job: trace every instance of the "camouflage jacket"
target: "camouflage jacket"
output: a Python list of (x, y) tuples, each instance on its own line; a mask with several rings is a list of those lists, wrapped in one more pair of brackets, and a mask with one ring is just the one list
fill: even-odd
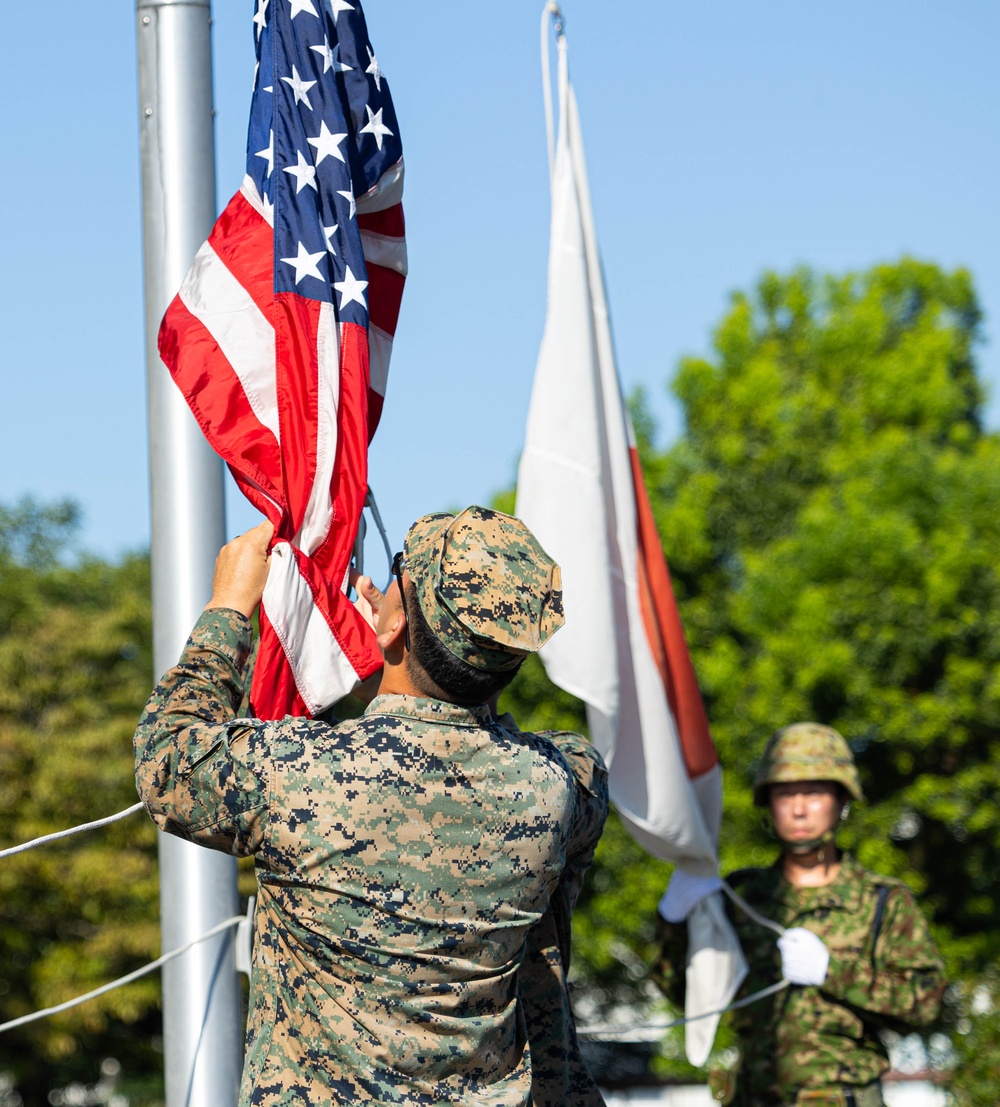
[[(931, 1024), (938, 1014), (945, 986), (943, 966), (925, 921), (909, 890), (900, 881), (870, 873), (845, 854), (837, 879), (827, 887), (795, 888), (783, 878), (780, 861), (770, 868), (741, 870), (728, 876), (728, 882), (756, 911), (786, 928), (803, 926), (820, 935), (831, 954), (827, 976), (821, 987), (792, 986), (730, 1015), (739, 1038), (741, 1061), (736, 1077), (735, 1104), (758, 1107), (795, 1103), (799, 1093), (871, 1085), (888, 1067), (887, 1053), (876, 1032), (886, 1027), (906, 1031)], [(739, 993), (747, 996), (781, 979), (781, 961), (774, 933), (754, 923), (727, 900), (726, 907), (748, 961), (749, 973)], [(662, 922), (663, 945), (653, 978), (675, 1002), (683, 1003), (686, 927)]]
[(243, 693), (243, 671), (251, 642), (251, 623), (238, 613), (217, 609), (201, 616), (177, 666), (164, 676), (148, 703), (135, 735), (137, 784), (144, 804), (161, 829), (212, 848), (255, 859), (259, 888), (241, 1104), (303, 1106), (348, 1103), (520, 1105), (530, 1103), (531, 1061), (517, 981), (529, 931), (543, 920), (574, 860), (591, 855), (607, 812), (597, 755), (576, 736), (538, 737), (492, 723), (487, 707), (465, 708), (430, 699), (380, 695), (360, 718), (335, 726), (294, 717), (275, 722), (234, 717)]
[[(571, 917), (598, 840), (593, 836), (591, 848), (567, 857), (567, 864), (546, 912), (529, 932), (525, 957), (518, 974), (518, 993), (524, 1009), (532, 1062), (532, 1100), (534, 1107), (603, 1107), (604, 1101), (580, 1053), (568, 991), (568, 977), (571, 949)], [(544, 736), (554, 740), (575, 770), (577, 787), (607, 808), (607, 770), (586, 739), (567, 732), (544, 732)], [(511, 715), (504, 715), (499, 722), (508, 729), (517, 727)]]

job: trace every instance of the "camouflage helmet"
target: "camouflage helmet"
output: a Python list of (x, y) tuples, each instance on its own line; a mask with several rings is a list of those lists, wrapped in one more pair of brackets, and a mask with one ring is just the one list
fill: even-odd
[(526, 525), (516, 518), (475, 505), (454, 516), (443, 512), (419, 518), (408, 531), (404, 544), (405, 567), (413, 585), (418, 605), (433, 634), (459, 659), (480, 671), (500, 672), (512, 669), (529, 653), (537, 651), (564, 622), (560, 568), (545, 552)]
[(854, 800), (863, 800), (863, 795), (853, 755), (843, 736), (831, 727), (809, 722), (801, 722), (780, 729), (772, 736), (764, 750), (753, 784), (754, 803), (758, 806), (768, 806), (768, 786), (772, 784), (805, 781), (827, 781), (840, 784)]

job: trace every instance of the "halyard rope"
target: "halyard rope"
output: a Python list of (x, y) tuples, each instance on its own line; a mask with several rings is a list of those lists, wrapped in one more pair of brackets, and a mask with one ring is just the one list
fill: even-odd
[(13, 1029), (72, 1008), (120, 987), (156, 970), (171, 960), (183, 954), (199, 944), (230, 928), (237, 926), (244, 921), (245, 915), (231, 917), (185, 945), (169, 952), (152, 962), (114, 981), (97, 988), (85, 994), (57, 1005), (25, 1015), (0, 1025), (0, 1033)]
[(48, 834), (22, 844), (4, 849), (0, 853), (0, 860), (26, 851), (41, 845), (87, 831), (105, 826), (125, 818), (143, 809), (142, 803), (137, 803), (132, 806), (113, 815), (68, 829)]
[(734, 1002), (723, 1008), (693, 1016), (680, 1018), (664, 1023), (639, 1024), (626, 1026), (606, 1025), (578, 1028), (577, 1033), (579, 1037), (589, 1038), (645, 1031), (661, 1032), (707, 1018), (720, 1016), (726, 1012), (748, 1006), (780, 991), (788, 987), (791, 982), (785, 978), (776, 983)]
[[(0, 1025), (0, 1033), (67, 1010), (125, 985), (150, 973), (199, 944), (244, 921), (244, 916), (234, 916), (183, 946), (114, 981), (61, 1004), (25, 1015)], [(636, 1024), (622, 1027), (610, 1024), (579, 1028), (577, 1032), (582, 1039), (647, 1031), (663, 1032), (705, 1018), (714, 1017), (749, 1005), (789, 987), (789, 980), (782, 980), (723, 1008), (689, 1017), (679, 1018), (666, 1023)], [(61, 831), (54, 832), (0, 851), (0, 860), (22, 853), (39, 846), (115, 823), (143, 809), (143, 803), (137, 803), (115, 814)], [(762, 916), (723, 880), (721, 889), (752, 921), (781, 935), (785, 931), (780, 925)], [(374, 507), (377, 524), (385, 542), (385, 533)]]

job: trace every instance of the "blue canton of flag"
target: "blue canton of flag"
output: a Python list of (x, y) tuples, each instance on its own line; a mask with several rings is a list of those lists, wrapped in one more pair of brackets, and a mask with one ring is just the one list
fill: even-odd
[(367, 272), (356, 215), (356, 200), (372, 189), (403, 156), (399, 130), (388, 86), (370, 44), (362, 6), (341, 0), (259, 0), (255, 21), (257, 41), (257, 66), (248, 137), (247, 170), (268, 212), (273, 211), (276, 292), (290, 291), (309, 298), (333, 301), (340, 321), (367, 325)]

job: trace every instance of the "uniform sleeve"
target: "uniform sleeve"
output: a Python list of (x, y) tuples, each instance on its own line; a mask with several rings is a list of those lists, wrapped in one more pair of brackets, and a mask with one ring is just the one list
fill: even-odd
[(874, 947), (861, 956), (839, 956), (833, 951), (822, 991), (862, 1011), (881, 1016), (912, 1028), (929, 1026), (938, 1017), (946, 983), (942, 961), (934, 944), (925, 921), (909, 890), (904, 887), (894, 887), (886, 899), (884, 919)]
[(159, 829), (193, 842), (239, 856), (251, 855), (263, 845), (268, 788), (268, 759), (267, 726), (257, 720), (235, 718), (244, 692), (243, 674), (252, 641), (251, 623), (242, 614), (222, 608), (202, 613), (177, 664), (164, 675), (147, 704), (134, 735), (137, 793)]
[(608, 815), (608, 776), (606, 767), (600, 755), (587, 739), (578, 733), (552, 731), (542, 735), (558, 749), (571, 768), (576, 784), (576, 813), (570, 841), (567, 850), (567, 864), (561, 885), (570, 911), (578, 899), (586, 872), (592, 860)]
[[(532, 1061), (532, 1100), (540, 1107), (571, 1103), (584, 1107), (598, 1107), (604, 1102), (580, 1055), (567, 987), (571, 950), (571, 917), (605, 822), (608, 808), (607, 771), (599, 754), (582, 735), (568, 732), (546, 732), (541, 735), (559, 750), (571, 769), (576, 785), (576, 811), (567, 850), (566, 865), (545, 913), (528, 933), (524, 960), (518, 971), (518, 994), (523, 1008)], [(509, 727), (517, 725), (508, 715), (500, 723)]]

